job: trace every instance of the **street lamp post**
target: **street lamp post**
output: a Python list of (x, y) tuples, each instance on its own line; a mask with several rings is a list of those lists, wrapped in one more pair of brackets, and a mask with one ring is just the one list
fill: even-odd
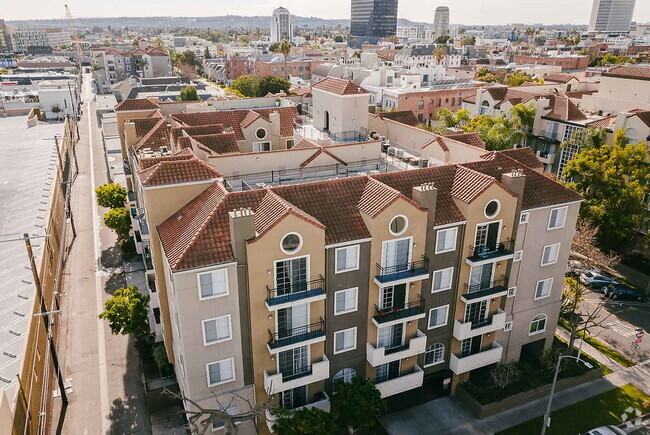
[(547, 427), (550, 427), (551, 417), (550, 418), (553, 397), (557, 380), (562, 358), (569, 358), (576, 359), (576, 361), (583, 364), (588, 368), (594, 367), (589, 363), (583, 360), (580, 360), (580, 353), (578, 356), (566, 355), (559, 355), (556, 365), (553, 381), (551, 389), (547, 406), (546, 412), (543, 418), (543, 426), (541, 431), (541, 435), (545, 435)]

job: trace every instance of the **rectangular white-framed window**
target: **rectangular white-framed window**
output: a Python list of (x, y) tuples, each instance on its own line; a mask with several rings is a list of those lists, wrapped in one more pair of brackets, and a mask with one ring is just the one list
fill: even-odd
[(356, 349), (357, 333), (357, 327), (353, 327), (345, 330), (337, 331), (334, 334), (334, 354), (338, 354)]
[(433, 293), (441, 291), (448, 290), (452, 288), (453, 275), (454, 267), (449, 267), (451, 268), (442, 269), (434, 271), (432, 277), (432, 288), (431, 292)]
[(253, 152), (267, 152), (272, 150), (271, 142), (253, 142)]
[(548, 225), (548, 230), (558, 229), (564, 227), (566, 216), (567, 211), (568, 207), (563, 207), (555, 208), (550, 211)]
[(232, 339), (231, 326), (231, 315), (229, 314), (223, 316), (202, 320), (203, 341), (205, 346), (221, 342), (227, 341)]
[(521, 212), (519, 222), (521, 224), (527, 224), (529, 221), (530, 212), (526, 212)]
[(225, 296), (229, 294), (227, 269), (224, 268), (209, 272), (197, 274), (199, 296), (199, 300), (203, 300), (208, 299)]
[(559, 253), (560, 245), (562, 244), (559, 243), (555, 244), (544, 246), (543, 253), (541, 262), (541, 266), (544, 266), (554, 264), (557, 262)]
[(546, 278), (548, 279), (541, 280), (536, 283), (536, 287), (534, 300), (541, 299), (550, 296), (553, 280), (553, 278)]
[(449, 309), (449, 305), (442, 306), (430, 309), (429, 313), (428, 322), (428, 328), (429, 330), (444, 326), (447, 324), (448, 313)]
[(503, 330), (505, 332), (511, 331), (512, 329), (512, 321), (508, 321), (506, 322), (505, 322)]
[(235, 380), (234, 363), (234, 358), (231, 357), (226, 359), (206, 364), (206, 368), (208, 385), (210, 387), (230, 382)]
[(348, 289), (334, 292), (334, 299), (335, 303), (334, 310), (334, 315), (338, 315), (357, 311), (358, 307), (358, 287)]
[(437, 235), (436, 241), (435, 254), (437, 254), (454, 251), (456, 248), (456, 243), (458, 227), (454, 227), (452, 228), (438, 230)]
[(507, 296), (508, 298), (515, 297), (516, 293), (516, 291), (517, 287), (515, 286), (511, 287), (509, 287), (508, 290)]
[(335, 273), (340, 273), (359, 269), (359, 257), (360, 249), (359, 245), (354, 245), (335, 249)]
[(518, 250), (514, 252), (513, 257), (513, 262), (517, 262), (522, 260), (523, 252), (522, 250)]

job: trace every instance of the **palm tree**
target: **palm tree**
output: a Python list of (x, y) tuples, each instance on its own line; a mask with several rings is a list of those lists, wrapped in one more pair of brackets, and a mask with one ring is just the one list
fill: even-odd
[(531, 106), (520, 103), (511, 108), (510, 113), (512, 119), (517, 122), (522, 130), (527, 131), (532, 128), (535, 119), (536, 113), (536, 108), (533, 106)]
[(446, 108), (442, 108), (437, 111), (436, 116), (436, 120), (438, 120), (443, 128), (451, 128), (456, 127), (463, 124), (470, 119), (470, 112), (464, 109), (462, 109), (456, 112), (452, 112)]
[(433, 53), (433, 55), (436, 60), (438, 64), (441, 64), (442, 59), (444, 59), (447, 54), (446, 48), (441, 45), (437, 45)]
[(291, 43), (287, 40), (285, 38), (278, 46), (275, 52), (282, 53), (284, 57), (284, 68), (285, 72), (286, 73), (288, 78), (286, 63), (287, 65), (287, 58), (290, 53), (292, 49)]

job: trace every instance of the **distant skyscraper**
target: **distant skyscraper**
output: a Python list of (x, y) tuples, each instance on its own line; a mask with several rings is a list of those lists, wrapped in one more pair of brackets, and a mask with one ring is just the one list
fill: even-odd
[(589, 32), (622, 33), (629, 32), (632, 18), (635, 6), (636, 0), (594, 0), (592, 10), (589, 27)]
[(290, 13), (285, 7), (278, 7), (273, 12), (271, 19), (271, 42), (280, 42), (283, 40), (287, 40), (291, 41), (292, 35), (292, 26)]
[(438, 6), (435, 11), (434, 22), (434, 26), (433, 30), (436, 37), (450, 33), (449, 32), (449, 15), (449, 8), (445, 6)]
[(365, 41), (375, 43), (378, 39), (391, 36), (396, 35), (398, 0), (352, 0), (351, 5), (351, 24), (350, 33), (352, 37), (357, 39), (359, 44)]

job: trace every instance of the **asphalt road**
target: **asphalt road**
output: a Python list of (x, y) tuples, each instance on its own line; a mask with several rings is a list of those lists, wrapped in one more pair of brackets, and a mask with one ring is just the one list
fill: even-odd
[(144, 392), (140, 376), (139, 361), (132, 340), (127, 336), (113, 336), (105, 322), (96, 316), (102, 311), (104, 302), (116, 288), (124, 287), (125, 282), (114, 234), (101, 223), (104, 211), (95, 205), (93, 188), (107, 182), (108, 171), (100, 132), (95, 114), (90, 74), (85, 74), (83, 88), (83, 117), (79, 124), (81, 137), (77, 147), (80, 172), (72, 192), (72, 207), (78, 234), (73, 246), (66, 269), (65, 295), (63, 302), (62, 326), (58, 347), (65, 377), (71, 380), (73, 393), (69, 395), (70, 402), (59, 427), (64, 434), (121, 434), (150, 433), (149, 419), (145, 409)]

